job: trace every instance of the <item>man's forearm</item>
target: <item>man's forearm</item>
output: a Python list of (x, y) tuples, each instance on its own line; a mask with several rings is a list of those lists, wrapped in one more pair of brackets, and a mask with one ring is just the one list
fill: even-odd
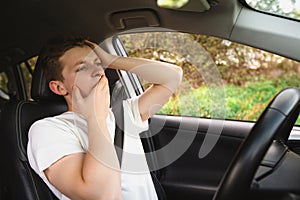
[(182, 78), (182, 69), (175, 65), (167, 63), (146, 59), (141, 58), (137, 58), (119, 57), (113, 56), (112, 61), (108, 67), (111, 68), (123, 70), (131, 72), (137, 74), (141, 78), (154, 84), (159, 84), (164, 86), (169, 89), (173, 94), (180, 83)]
[[(89, 150), (85, 153), (76, 153), (64, 156), (64, 157), (57, 161), (44, 171), (50, 183), (71, 199), (100, 200), (122, 200), (120, 172), (117, 167), (118, 167), (117, 157), (115, 155), (115, 151), (111, 143), (112, 142), (105, 137), (109, 133), (104, 131), (106, 130), (99, 131), (98, 121), (94, 120), (88, 120), (88, 128)], [(105, 160), (108, 156), (112, 156), (109, 160)]]
[[(102, 126), (97, 119), (88, 120), (88, 129), (89, 149), (83, 164), (83, 178), (88, 186), (92, 194), (94, 191), (96, 196), (99, 195), (105, 199), (115, 198), (118, 199), (118, 196), (121, 196), (121, 186), (120, 169), (118, 160), (114, 146), (106, 125)], [(96, 193), (99, 192), (99, 194)]]
[(102, 125), (95, 117), (94, 119), (91, 119), (87, 120), (88, 126), (88, 135), (89, 145), (88, 149), (92, 155), (93, 155), (102, 162), (110, 167), (115, 169), (119, 169), (119, 166), (117, 157), (112, 140), (105, 121)]
[(182, 76), (182, 69), (175, 65), (163, 62), (154, 61), (154, 60), (140, 58), (124, 57), (112, 55), (106, 52), (101, 48), (97, 45), (92, 43), (95, 47), (94, 51), (99, 57), (105, 67), (116, 69), (123, 70), (137, 74), (141, 78), (154, 84), (158, 84), (163, 86), (170, 90), (173, 94), (176, 89), (181, 82)]

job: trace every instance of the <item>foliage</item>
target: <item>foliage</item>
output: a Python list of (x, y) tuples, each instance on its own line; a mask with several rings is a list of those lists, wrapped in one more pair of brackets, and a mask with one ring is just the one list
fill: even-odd
[(0, 75), (0, 90), (1, 90), (6, 93), (8, 93), (8, 89), (7, 87), (8, 83), (8, 79), (5, 73), (3, 72), (1, 72)]
[(280, 15), (300, 20), (300, 0), (246, 0), (247, 3), (252, 7), (258, 10), (266, 12)]
[[(212, 60), (221, 75), (226, 96), (225, 106), (226, 110), (226, 114), (225, 118), (239, 120), (246, 120), (255, 121), (269, 102), (272, 97), (282, 89), (288, 87), (300, 87), (300, 65), (298, 62), (270, 53), (244, 45), (213, 37), (202, 35), (188, 35), (188, 37), (198, 45), (193, 44), (185, 39), (179, 39), (184, 36), (181, 33), (171, 34), (163, 38), (165, 34), (155, 33), (147, 33), (143, 34), (138, 34), (122, 35), (121, 38), (130, 56), (139, 57), (143, 57), (173, 63), (183, 68), (183, 84), (159, 113), (164, 114), (209, 117), (214, 117), (215, 101), (211, 92), (212, 88), (208, 86), (203, 78), (202, 70), (197, 67), (190, 57), (198, 56), (201, 61), (196, 64), (200, 64), (200, 68), (211, 67), (210, 60)], [(187, 53), (177, 51), (173, 44), (177, 45), (183, 49), (188, 49)], [(142, 80), (145, 88), (147, 87), (147, 83)], [(209, 54), (210, 58), (203, 56)], [(299, 118), (297, 123), (300, 124)]]
[[(263, 79), (254, 83), (249, 83), (241, 87), (234, 85), (229, 85), (225, 86), (226, 94), (226, 104), (224, 105), (226, 108), (226, 114), (225, 118), (230, 119), (249, 121), (256, 121), (264, 109), (275, 95), (287, 85), (279, 85), (276, 83)], [(213, 104), (209, 94), (209, 89), (203, 85), (195, 90), (191, 90), (188, 94), (183, 95), (179, 95), (174, 98), (174, 97), (162, 108), (158, 114), (178, 115), (187, 116), (197, 116), (210, 118), (211, 116), (212, 108)], [(300, 124), (300, 118), (298, 118), (296, 124)], [(286, 82), (282, 78), (279, 82)]]
[(226, 84), (243, 85), (250, 81), (254, 82), (258, 80), (260, 76), (264, 76), (266, 79), (275, 80), (283, 76), (285, 77), (289, 77), (296, 74), (298, 77), (300, 74), (300, 63), (262, 50), (240, 44), (236, 43), (230, 41), (208, 36), (202, 35), (194, 35), (196, 34), (190, 36), (203, 46), (210, 54), (212, 58), (216, 64), (221, 75)]
[(164, 8), (180, 8), (187, 4), (189, 0), (157, 0), (157, 5)]

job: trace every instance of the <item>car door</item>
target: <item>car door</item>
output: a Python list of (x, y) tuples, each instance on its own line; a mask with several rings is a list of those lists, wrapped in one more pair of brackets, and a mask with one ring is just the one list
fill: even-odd
[[(215, 192), (228, 166), (239, 147), (250, 132), (255, 122), (269, 101), (286, 85), (284, 84), (275, 87), (266, 70), (259, 69), (253, 71), (251, 64), (245, 62), (243, 66), (234, 61), (241, 58), (235, 53), (237, 49), (257, 53), (257, 61), (262, 63), (267, 61), (259, 59), (264, 52), (260, 50), (219, 38), (203, 35), (197, 35), (167, 31), (147, 32), (143, 29), (120, 35), (104, 42), (104, 47), (111, 45), (114, 49), (113, 53), (125, 56), (143, 57), (173, 63), (183, 68), (183, 81), (177, 92), (171, 97), (169, 102), (155, 115), (149, 121), (149, 131), (142, 133), (141, 135), (151, 170), (156, 172), (166, 192), (168, 199), (212, 199)], [(127, 92), (129, 96), (139, 95), (148, 87), (148, 83), (129, 73), (120, 72), (127, 87)], [(294, 149), (299, 147), (298, 141), (293, 140)], [(288, 78), (284, 76), (276, 78), (284, 80)], [(294, 131), (296, 136), (299, 132), (296, 127)], [(286, 59), (281, 57), (277, 59)]]

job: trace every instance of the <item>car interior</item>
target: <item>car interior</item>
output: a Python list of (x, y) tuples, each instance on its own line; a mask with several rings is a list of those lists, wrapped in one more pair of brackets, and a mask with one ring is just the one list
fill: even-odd
[[(47, 40), (58, 35), (86, 35), (111, 54), (122, 56), (130, 56), (118, 35), (148, 32), (175, 32), (207, 35), (261, 49), (300, 62), (300, 20), (283, 17), (255, 10), (243, 0), (189, 0), (185, 6), (179, 8), (159, 6), (157, 0), (132, 0), (128, 1), (112, 0), (108, 2), (92, 0), (86, 1), (73, 0), (49, 1), (30, 0), (24, 1), (16, 0), (3, 2), (1, 10), (2, 39), (0, 53), (0, 82), (4, 85), (0, 89), (0, 121), (1, 125), (0, 154), (0, 200), (52, 200), (57, 199), (42, 180), (30, 167), (26, 153), (28, 130), (33, 122), (44, 117), (53, 116), (66, 111), (67, 107), (62, 97), (55, 95), (50, 91), (42, 69), (37, 62), (33, 69), (28, 60), (36, 57)], [(159, 114), (153, 116), (149, 121), (149, 130), (140, 134), (147, 157), (148, 164), (159, 181), (168, 199), (175, 200), (212, 199), (216, 200), (227, 199), (300, 199), (300, 151), (300, 127), (295, 125), (300, 111), (300, 89), (295, 87), (288, 87), (275, 94), (272, 99), (261, 111), (260, 117), (255, 121)], [(109, 80), (111, 92), (118, 87), (129, 97), (140, 95), (144, 91), (136, 75), (126, 72), (107, 69), (105, 72)], [(179, 146), (185, 149), (177, 158), (172, 157)], [(24, 70), (32, 76), (32, 81), (24, 78)], [(201, 148), (210, 149), (201, 156)], [(175, 48), (184, 48), (175, 44)], [(25, 86), (28, 80), (29, 89)]]

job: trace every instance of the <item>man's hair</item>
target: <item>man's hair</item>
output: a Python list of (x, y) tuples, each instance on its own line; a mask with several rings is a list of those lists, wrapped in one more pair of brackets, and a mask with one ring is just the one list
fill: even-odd
[(59, 60), (64, 54), (67, 51), (72, 48), (77, 47), (82, 47), (87, 46), (93, 49), (94, 48), (92, 44), (87, 41), (89, 40), (85, 37), (80, 36), (76, 37), (72, 36), (67, 36), (69, 37), (57, 37), (52, 39), (48, 41), (44, 47), (42, 49), (38, 57), (38, 64), (42, 67), (44, 68), (45, 76), (48, 82), (54, 80), (64, 81), (64, 78), (62, 74), (63, 68), (62, 64)]

